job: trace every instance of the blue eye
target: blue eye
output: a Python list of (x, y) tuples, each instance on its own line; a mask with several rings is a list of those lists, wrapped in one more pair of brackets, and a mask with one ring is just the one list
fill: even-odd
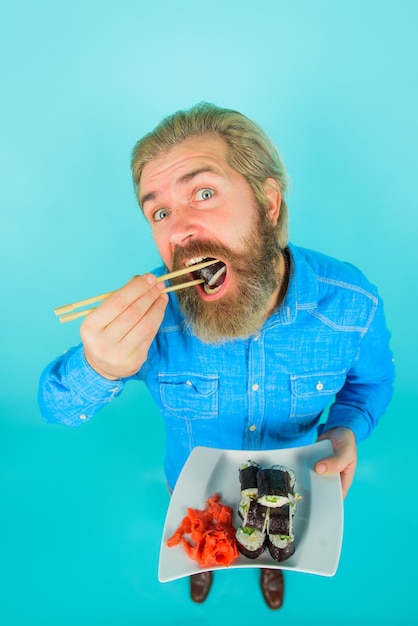
[(164, 209), (158, 209), (153, 213), (152, 217), (154, 221), (160, 221), (164, 219), (168, 216), (168, 210)]
[(213, 197), (214, 193), (215, 193), (213, 189), (208, 188), (204, 188), (199, 190), (198, 190), (196, 194), (196, 200), (198, 201), (207, 200)]

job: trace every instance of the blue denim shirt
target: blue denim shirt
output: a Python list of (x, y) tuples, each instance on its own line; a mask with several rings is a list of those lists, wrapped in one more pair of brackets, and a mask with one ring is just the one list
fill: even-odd
[[(148, 354), (148, 359), (139, 372), (128, 379), (110, 381), (99, 376), (86, 362), (81, 345), (73, 348), (46, 368), (41, 378), (39, 397), (41, 410), (46, 420), (76, 426), (84, 422), (121, 392), (127, 380), (143, 380), (148, 387), (165, 421), (167, 440), (165, 471), (169, 485), (173, 488), (182, 467), (194, 446), (200, 445), (230, 449), (270, 449), (309, 444), (315, 439), (318, 433), (341, 425), (352, 429), (358, 442), (369, 435), (384, 412), (391, 398), (394, 369), (382, 304), (376, 290), (357, 268), (321, 254), (290, 245), (292, 265), (289, 287), (284, 301), (266, 321), (256, 336), (213, 345), (204, 344), (187, 330), (175, 296), (171, 295), (164, 320)], [(321, 417), (328, 406), (327, 418)]]

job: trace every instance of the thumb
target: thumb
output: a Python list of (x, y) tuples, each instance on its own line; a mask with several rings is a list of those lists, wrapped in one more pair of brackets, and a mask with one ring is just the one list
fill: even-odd
[(354, 434), (349, 429), (341, 428), (337, 428), (321, 436), (320, 439), (330, 439), (333, 449), (333, 454), (319, 460), (315, 465), (315, 471), (319, 474), (327, 474), (331, 473), (340, 474), (344, 498), (352, 482), (356, 465), (356, 446)]
[(353, 462), (356, 456), (356, 447), (355, 438), (353, 432), (347, 428), (340, 427), (331, 430), (318, 437), (318, 441), (329, 439), (331, 442), (333, 453), (317, 462), (314, 470), (321, 474), (326, 473), (338, 473), (342, 472), (346, 466)]
[(334, 453), (318, 461), (315, 466), (315, 471), (320, 474), (329, 473), (339, 473), (344, 470), (344, 469), (351, 460), (351, 456), (349, 450), (344, 446), (337, 446), (336, 447), (334, 443)]

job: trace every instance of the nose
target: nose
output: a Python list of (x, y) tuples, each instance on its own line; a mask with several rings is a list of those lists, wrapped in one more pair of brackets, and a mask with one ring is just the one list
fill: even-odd
[(179, 245), (183, 246), (196, 236), (197, 230), (197, 226), (193, 221), (190, 214), (182, 211), (174, 213), (171, 218), (170, 233), (170, 243), (174, 246)]

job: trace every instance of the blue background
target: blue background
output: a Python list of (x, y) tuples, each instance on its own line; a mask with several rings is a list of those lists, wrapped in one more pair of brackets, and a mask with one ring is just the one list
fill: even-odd
[[(0, 10), (0, 59), (1, 345), (0, 376), (0, 621), (1, 625), (122, 626), (137, 624), (211, 624), (230, 611), (236, 621), (278, 619), (297, 624), (416, 624), (417, 501), (416, 476), (417, 408), (417, 118), (417, 4), (414, 0), (364, 1), (207, 0), (99, 1), (3, 0)], [(262, 601), (255, 570), (220, 572), (206, 604), (196, 605), (189, 601), (187, 579), (161, 585), (157, 579), (159, 544), (168, 500), (163, 477), (164, 434), (161, 421), (144, 387), (129, 385), (122, 396), (91, 422), (76, 430), (43, 424), (36, 402), (38, 377), (45, 364), (78, 340), (79, 321), (61, 326), (52, 312), (55, 306), (114, 289), (136, 274), (152, 269), (159, 260), (135, 200), (129, 170), (130, 152), (135, 141), (168, 114), (204, 99), (239, 110), (258, 121), (276, 141), (293, 182), (289, 197), (292, 241), (355, 263), (377, 284), (384, 299), (398, 368), (394, 400), (373, 437), (360, 445), (357, 477), (345, 505), (345, 534), (339, 570), (333, 579), (289, 572), (284, 609), (273, 617)]]

